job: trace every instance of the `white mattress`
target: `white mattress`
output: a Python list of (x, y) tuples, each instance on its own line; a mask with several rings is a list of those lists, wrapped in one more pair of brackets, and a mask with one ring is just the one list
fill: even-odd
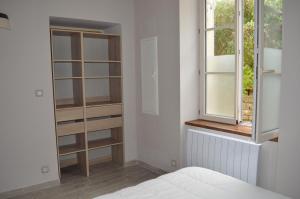
[(202, 168), (196, 167), (182, 169), (173, 173), (167, 174), (152, 180), (147, 181), (136, 186), (127, 188), (114, 193), (98, 197), (95, 199), (286, 199), (288, 198), (246, 183), (237, 179), (222, 174), (217, 172)]

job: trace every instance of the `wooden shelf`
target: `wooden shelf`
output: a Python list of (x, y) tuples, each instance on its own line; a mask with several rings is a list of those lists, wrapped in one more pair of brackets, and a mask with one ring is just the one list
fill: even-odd
[(118, 78), (122, 78), (122, 76), (98, 76), (90, 77), (92, 76), (88, 77), (85, 77), (85, 79), (111, 79)]
[(83, 107), (83, 105), (75, 104), (59, 104), (61, 105), (56, 105), (56, 110), (67, 109), (74, 108)]
[(83, 62), (88, 63), (121, 63), (121, 61), (107, 60), (86, 60)]
[(81, 63), (82, 61), (83, 60), (79, 60), (65, 59), (56, 59), (51, 62), (56, 63), (69, 63), (76, 62)]
[(122, 142), (111, 138), (106, 138), (108, 139), (102, 139), (89, 141), (88, 144), (88, 149), (90, 150), (94, 149), (107, 147), (111, 146), (118, 145), (122, 144)]
[(57, 136), (60, 137), (64, 136), (73, 135), (77, 134), (84, 133), (84, 131), (85, 127), (84, 122), (71, 122), (73, 123), (59, 124), (58, 124), (56, 128), (57, 132)]
[(120, 34), (103, 33), (97, 32), (90, 32), (87, 31), (83, 32), (85, 38), (94, 38), (105, 39), (109, 39), (115, 37), (120, 37)]
[(86, 104), (88, 105), (84, 106), (88, 108), (92, 107), (90, 108), (95, 107), (110, 106), (118, 105), (122, 105), (122, 102), (118, 102), (106, 101), (101, 101), (99, 102), (91, 102)]
[(120, 102), (106, 101), (96, 101), (88, 102), (87, 100), (86, 105), (86, 107), (92, 107), (106, 105), (123, 104)]
[(59, 155), (65, 155), (72, 154), (85, 151), (85, 148), (79, 145), (75, 144), (70, 144), (72, 145), (59, 146)]
[(82, 79), (82, 77), (57, 77), (53, 79), (58, 80), (62, 80), (75, 79)]
[(91, 32), (95, 33), (94, 32), (98, 33), (103, 34), (103, 30), (98, 29), (86, 28), (71, 27), (57, 26), (51, 26), (51, 29), (55, 31), (59, 31), (72, 32)]
[(91, 120), (87, 121), (87, 127), (86, 127), (88, 132), (100, 131), (101, 130), (109, 129), (121, 127), (123, 126), (123, 118), (121, 117), (113, 117), (111, 118), (99, 119), (95, 120)]
[(86, 117), (88, 118), (92, 118), (108, 116), (117, 115), (122, 115), (122, 105), (121, 103), (115, 104), (109, 104), (94, 106), (90, 106), (86, 107)]
[(83, 119), (84, 117), (84, 108), (82, 107), (73, 107), (71, 108), (67, 108), (56, 110), (56, 122), (62, 122), (66, 121), (75, 120)]

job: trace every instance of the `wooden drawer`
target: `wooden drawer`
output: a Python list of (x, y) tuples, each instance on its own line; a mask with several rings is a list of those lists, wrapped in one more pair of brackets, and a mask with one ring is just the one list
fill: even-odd
[(98, 117), (114, 115), (121, 115), (122, 113), (122, 104), (108, 104), (110, 105), (106, 105), (91, 107), (87, 107), (86, 110), (86, 117), (89, 118)]
[(114, 118), (101, 119), (97, 120), (89, 121), (87, 123), (87, 131), (92, 131), (103, 130), (113, 128), (122, 127), (122, 117), (116, 117)]
[(63, 136), (75, 134), (82, 133), (84, 133), (84, 122), (78, 122), (76, 123), (62, 124), (57, 126), (57, 136)]
[(83, 119), (83, 109), (82, 107), (78, 107), (76, 108), (69, 108), (58, 110), (56, 110), (56, 120), (57, 122), (68, 121), (72, 120)]

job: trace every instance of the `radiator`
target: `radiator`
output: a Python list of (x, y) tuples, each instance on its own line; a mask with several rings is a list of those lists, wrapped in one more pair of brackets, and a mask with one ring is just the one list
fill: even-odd
[(260, 145), (254, 143), (250, 141), (246, 141), (221, 135), (211, 133), (204, 130), (200, 130), (188, 129), (187, 134), (186, 140), (187, 144), (187, 155), (186, 160), (187, 162), (187, 166), (197, 166), (206, 168), (217, 171), (224, 174), (231, 176), (252, 184), (256, 185), (257, 177), (258, 160)]

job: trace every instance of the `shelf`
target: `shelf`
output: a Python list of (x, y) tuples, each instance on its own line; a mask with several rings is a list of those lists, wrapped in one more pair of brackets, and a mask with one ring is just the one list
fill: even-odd
[(76, 62), (80, 63), (83, 61), (81, 60), (66, 60), (60, 59), (56, 59), (51, 61), (54, 63), (71, 63)]
[(122, 115), (122, 104), (120, 103), (116, 103), (114, 104), (107, 104), (95, 106), (90, 106), (86, 107), (86, 117), (89, 118), (102, 117), (107, 116), (118, 115)]
[(110, 138), (106, 138), (108, 139), (102, 139), (89, 141), (88, 144), (88, 149), (90, 150), (94, 149), (107, 147), (117, 145), (121, 145), (122, 143), (123, 142)]
[(57, 77), (53, 79), (58, 80), (62, 80), (75, 79), (82, 79), (82, 77)]
[(90, 77), (92, 76), (88, 77), (85, 77), (85, 79), (111, 79), (118, 78), (122, 78), (122, 76), (98, 76)]
[(86, 60), (83, 62), (88, 63), (121, 63), (121, 61), (107, 60)]
[(70, 108), (67, 108), (56, 110), (56, 122), (60, 122), (74, 120), (83, 119), (83, 114), (84, 110), (83, 107), (74, 107)]
[(56, 104), (56, 110), (68, 109), (72, 108), (76, 108), (83, 107), (83, 105), (75, 104)]
[(84, 39), (85, 38), (96, 38), (105, 39), (109, 39), (115, 37), (120, 37), (120, 34), (103, 33), (98, 32), (83, 32)]
[(85, 28), (70, 27), (60, 26), (52, 26), (50, 27), (53, 31), (57, 31), (72, 32), (94, 32), (102, 34), (105, 34), (102, 32), (104, 31), (99, 29)]
[(60, 137), (64, 136), (73, 135), (77, 134), (84, 133), (85, 129), (85, 125), (84, 122), (71, 122), (73, 123), (59, 124), (58, 124), (56, 128), (57, 130), (57, 136)]
[(84, 107), (88, 108), (99, 107), (107, 106), (122, 105), (122, 102), (118, 102), (106, 101), (101, 101), (97, 102), (91, 102), (87, 103), (88, 104)]
[(85, 148), (82, 146), (75, 144), (70, 144), (72, 145), (59, 146), (59, 155), (66, 155), (80, 152), (85, 151)]
[(121, 127), (123, 126), (123, 118), (121, 117), (114, 117), (110, 118), (102, 119), (92, 120), (88, 120), (86, 124), (88, 126), (86, 127), (88, 132), (100, 131), (101, 130), (109, 129)]
[(92, 101), (90, 102), (86, 101), (86, 107), (92, 107), (106, 105), (123, 104), (122, 103), (122, 102), (105, 101)]

